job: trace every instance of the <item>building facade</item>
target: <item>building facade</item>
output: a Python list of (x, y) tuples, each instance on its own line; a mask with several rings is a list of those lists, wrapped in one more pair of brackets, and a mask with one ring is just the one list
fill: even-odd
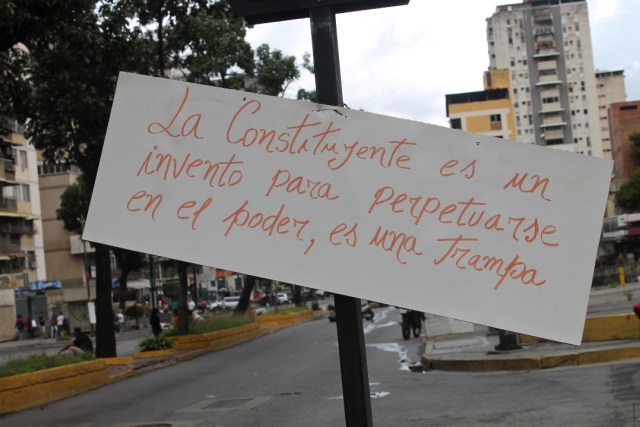
[(487, 19), (487, 36), (491, 69), (509, 69), (517, 132), (516, 139), (521, 142), (551, 147), (567, 151), (602, 157), (603, 152), (596, 79), (592, 50), (587, 4), (586, 0), (526, 0), (522, 3), (498, 6), (495, 13)]
[(87, 301), (89, 294), (91, 299), (95, 299), (95, 285), (91, 275), (92, 270), (94, 249), (90, 245), (83, 242), (78, 234), (74, 234), (64, 229), (63, 221), (57, 218), (57, 211), (60, 207), (60, 197), (67, 188), (74, 183), (80, 174), (79, 169), (73, 166), (56, 164), (45, 164), (38, 167), (42, 205), (43, 226), (46, 262), (49, 267), (48, 272), (49, 279), (60, 281), (62, 285), (61, 290), (48, 292), (51, 302), (58, 302)]
[(632, 133), (636, 132), (640, 133), (640, 101), (612, 103), (609, 108), (609, 125), (611, 137), (612, 157), (614, 161), (614, 179), (628, 179), (637, 170), (640, 165), (640, 161), (631, 156), (633, 144), (629, 137)]
[(510, 95), (509, 75), (508, 70), (494, 70), (484, 72), (484, 91), (450, 94), (446, 94), (446, 103), (447, 115), (451, 127), (474, 133), (479, 133), (509, 140), (515, 141), (516, 133), (513, 104)]
[(11, 133), (0, 137), (0, 339), (15, 338), (14, 326), (16, 314), (14, 289), (26, 289), (30, 283), (45, 280), (46, 272), (37, 169), (37, 157), (35, 151), (23, 136), (23, 129), (15, 122), (10, 122)]
[(609, 106), (613, 103), (623, 102), (626, 101), (626, 96), (624, 80), (624, 70), (616, 70), (614, 71), (597, 71), (596, 73), (600, 127), (602, 139), (603, 157), (607, 159), (613, 159), (612, 155), (611, 138), (609, 124)]

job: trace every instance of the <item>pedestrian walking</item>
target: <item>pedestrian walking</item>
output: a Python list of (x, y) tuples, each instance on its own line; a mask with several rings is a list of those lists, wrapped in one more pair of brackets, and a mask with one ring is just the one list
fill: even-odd
[(50, 320), (50, 334), (51, 338), (56, 338), (58, 335), (57, 318), (54, 313), (52, 316)]
[(116, 316), (116, 319), (118, 327), (118, 331), (119, 333), (123, 333), (124, 331), (125, 317), (122, 311), (123, 310), (118, 310), (118, 312)]
[(40, 331), (40, 335), (43, 339), (47, 337), (46, 332), (46, 321), (43, 313), (41, 312), (38, 318), (38, 322)]
[(65, 317), (62, 311), (60, 311), (58, 316), (56, 318), (57, 331), (60, 336), (64, 336), (64, 327)]
[(20, 342), (21, 341), (25, 339), (27, 326), (24, 320), (21, 315), (22, 314), (18, 314), (16, 320), (15, 324), (15, 328), (17, 332), (17, 338)]
[(151, 312), (150, 317), (150, 323), (154, 336), (157, 337), (162, 333), (162, 328), (159, 315), (159, 311), (157, 308), (153, 308)]

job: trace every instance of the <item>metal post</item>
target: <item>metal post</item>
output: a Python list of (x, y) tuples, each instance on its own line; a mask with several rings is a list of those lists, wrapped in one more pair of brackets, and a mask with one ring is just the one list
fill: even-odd
[(148, 255), (149, 259), (150, 279), (151, 301), (151, 305), (152, 309), (153, 309), (157, 308), (156, 293), (155, 281), (154, 274), (153, 255), (149, 254)]
[[(347, 427), (369, 427), (373, 425), (372, 420), (366, 354), (362, 325), (361, 304), (359, 299), (340, 295), (335, 295), (336, 318), (346, 423)], [(324, 6), (310, 9), (310, 18), (315, 71), (316, 89), (319, 103), (339, 106), (343, 104), (338, 50), (337, 28), (335, 14), (331, 6)]]

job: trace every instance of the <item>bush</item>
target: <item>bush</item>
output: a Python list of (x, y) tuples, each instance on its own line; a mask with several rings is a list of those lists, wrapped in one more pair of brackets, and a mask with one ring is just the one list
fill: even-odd
[(169, 338), (162, 334), (156, 337), (147, 338), (143, 340), (138, 344), (138, 348), (143, 352), (161, 350), (169, 349), (173, 348), (173, 341)]
[(206, 318), (206, 319), (191, 322), (189, 326), (189, 334), (200, 334), (242, 326), (253, 322), (252, 318), (248, 316), (237, 315), (231, 314), (233, 315), (224, 315)]
[(82, 362), (95, 359), (93, 354), (86, 352), (81, 355), (49, 355), (45, 353), (35, 354), (25, 357), (13, 359), (0, 366), (0, 377), (4, 377), (43, 370)]
[(138, 319), (144, 316), (144, 310), (142, 306), (137, 304), (135, 305), (129, 306), (125, 308), (124, 313), (127, 316), (131, 318)]

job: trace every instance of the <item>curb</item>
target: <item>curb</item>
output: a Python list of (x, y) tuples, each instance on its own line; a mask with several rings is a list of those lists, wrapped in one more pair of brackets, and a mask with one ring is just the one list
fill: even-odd
[(283, 328), (318, 318), (311, 310), (280, 318), (270, 315), (269, 324), (275, 325), (272, 330), (267, 324), (257, 321), (247, 325), (204, 334), (174, 337), (174, 349), (135, 353), (131, 356), (106, 358), (23, 374), (0, 378), (0, 414), (16, 412), (56, 401), (121, 380), (191, 360), (200, 356), (247, 342)]
[(559, 367), (588, 365), (640, 358), (640, 344), (635, 346), (619, 348), (609, 348), (598, 350), (537, 356), (495, 355), (490, 358), (451, 358), (423, 355), (420, 362), (425, 370), (439, 370), (469, 372), (506, 371), (548, 369)]

